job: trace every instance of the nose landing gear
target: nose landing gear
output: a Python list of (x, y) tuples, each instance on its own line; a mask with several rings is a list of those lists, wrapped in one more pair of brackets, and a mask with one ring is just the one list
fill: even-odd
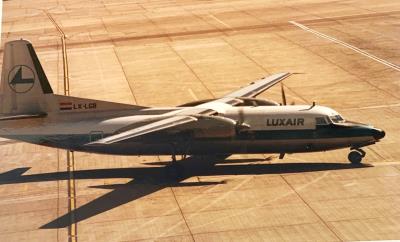
[(365, 157), (366, 153), (366, 152), (361, 149), (352, 149), (348, 156), (348, 160), (353, 164), (360, 164), (363, 158)]

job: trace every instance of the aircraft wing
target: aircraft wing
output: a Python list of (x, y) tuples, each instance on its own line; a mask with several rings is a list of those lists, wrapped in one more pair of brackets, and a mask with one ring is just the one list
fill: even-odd
[[(291, 73), (278, 73), (252, 83), (248, 86), (226, 95), (219, 99), (204, 103), (191, 108), (186, 108), (182, 110), (172, 112), (163, 119), (135, 128), (86, 144), (89, 145), (105, 145), (119, 142), (133, 138), (172, 128), (180, 129), (178, 127), (188, 123), (199, 122), (199, 129), (202, 123), (204, 126), (204, 117), (210, 116), (220, 112), (224, 112), (227, 108), (238, 105), (243, 102), (238, 98), (249, 98), (254, 97), (278, 83), (284, 79), (291, 75)], [(224, 124), (228, 135), (236, 123), (234, 120), (224, 118), (212, 117), (209, 121), (210, 126), (202, 127), (206, 130), (216, 125), (216, 123)]]
[(247, 86), (224, 96), (224, 98), (229, 97), (233, 98), (244, 97), (251, 98), (256, 96), (280, 82), (291, 75), (291, 73), (278, 73), (254, 82)]
[(87, 144), (88, 145), (102, 145), (115, 143), (147, 134), (163, 130), (170, 128), (197, 121), (197, 118), (189, 116), (173, 116), (164, 119), (147, 124), (124, 132), (107, 137)]
[(293, 74), (286, 72), (284, 73), (278, 73), (256, 81), (251, 83), (247, 86), (226, 95), (218, 99), (198, 105), (190, 109), (184, 109), (177, 112), (175, 114), (188, 115), (194, 115), (199, 114), (208, 115), (212, 115), (219, 112), (224, 112), (227, 108), (238, 105), (243, 102), (240, 98), (251, 98), (255, 97), (261, 93), (275, 85), (291, 75)]

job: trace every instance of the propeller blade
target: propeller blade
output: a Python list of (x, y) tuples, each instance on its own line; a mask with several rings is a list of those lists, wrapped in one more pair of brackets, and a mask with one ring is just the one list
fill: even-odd
[(286, 97), (283, 84), (281, 82), (281, 87), (282, 101), (283, 105), (287, 105)]
[(239, 115), (238, 119), (239, 117), (238, 124), (243, 124), (244, 122), (244, 113), (242, 108), (239, 108)]

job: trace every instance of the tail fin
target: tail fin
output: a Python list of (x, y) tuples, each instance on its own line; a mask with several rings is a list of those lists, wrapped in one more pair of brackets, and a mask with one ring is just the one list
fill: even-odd
[(4, 114), (15, 114), (38, 113), (43, 113), (46, 109), (46, 103), (45, 96), (48, 94), (54, 94), (37, 56), (31, 43), (22, 39), (5, 43), (0, 91), (0, 112)]
[(136, 110), (145, 108), (147, 107), (133, 105), (116, 103), (97, 100), (57, 95), (54, 94), (32, 45), (29, 41), (21, 40), (6, 42), (4, 50), (2, 74), (0, 88), (0, 112), (6, 119), (13, 118), (34, 117), (51, 112), (76, 112), (116, 110)]

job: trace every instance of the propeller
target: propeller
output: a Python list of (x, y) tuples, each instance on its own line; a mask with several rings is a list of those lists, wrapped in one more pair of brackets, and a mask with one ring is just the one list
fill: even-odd
[(287, 105), (286, 97), (283, 84), (282, 83), (281, 81), (281, 89), (282, 101), (282, 105)]
[(241, 132), (249, 129), (250, 127), (249, 125), (244, 122), (245, 116), (244, 118), (244, 113), (243, 108), (240, 107), (239, 110), (238, 116), (238, 120), (236, 124), (236, 126), (237, 132)]
[[(279, 83), (281, 84), (281, 89), (282, 101), (282, 105), (287, 105), (287, 101), (284, 88), (283, 82)], [(306, 73), (300, 72), (294, 72), (292, 73), (291, 74), (291, 75), (304, 74)], [(289, 104), (291, 105), (295, 105), (295, 101), (293, 101)]]
[[(287, 105), (287, 101), (285, 92), (283, 83), (281, 81), (280, 85), (281, 83), (281, 89), (282, 101), (282, 105)], [(289, 104), (291, 105), (295, 105), (295, 101), (293, 101)]]

